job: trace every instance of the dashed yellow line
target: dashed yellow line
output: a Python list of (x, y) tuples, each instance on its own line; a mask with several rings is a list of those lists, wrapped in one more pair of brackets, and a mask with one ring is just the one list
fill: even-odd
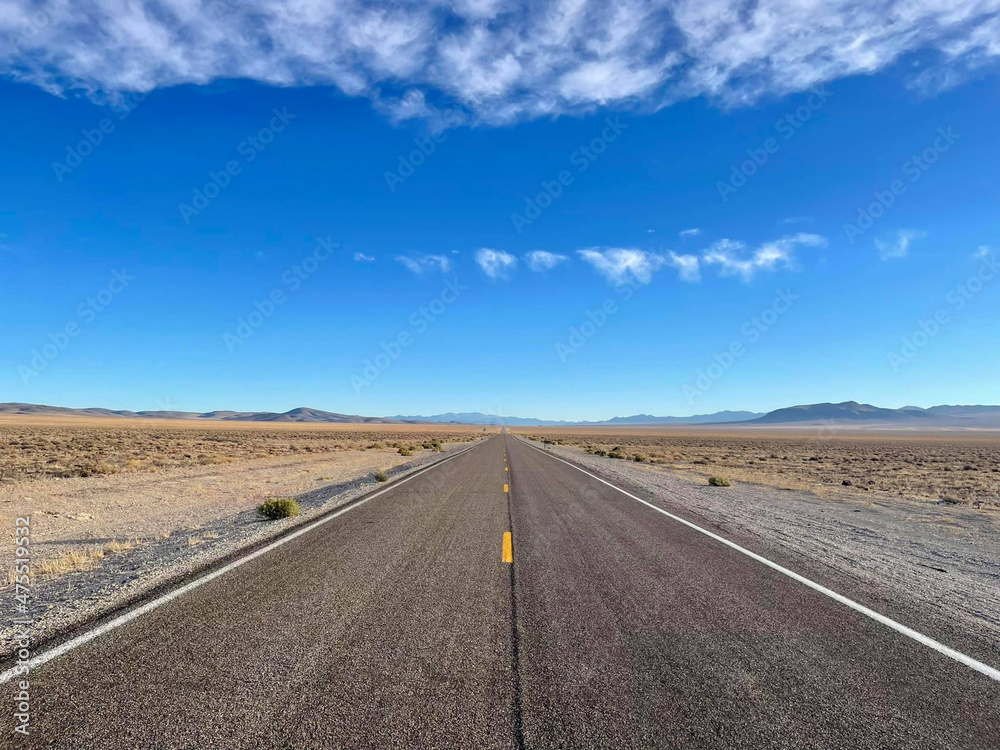
[(503, 536), (502, 551), (502, 561), (505, 563), (513, 563), (512, 548), (512, 537), (511, 532), (505, 532)]
[(509, 470), (509, 468), (505, 466), (504, 469), (505, 467), (505, 472), (508, 472)]
[(504, 491), (505, 493), (509, 492), (509, 488), (508, 484), (505, 483), (504, 486)]

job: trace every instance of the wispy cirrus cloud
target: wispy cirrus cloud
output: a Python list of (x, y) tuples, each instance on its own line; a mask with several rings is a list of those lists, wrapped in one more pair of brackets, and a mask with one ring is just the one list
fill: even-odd
[(794, 251), (798, 246), (815, 247), (823, 247), (827, 244), (824, 238), (815, 234), (800, 233), (764, 243), (749, 254), (745, 252), (746, 246), (744, 242), (723, 239), (715, 243), (702, 254), (701, 261), (704, 265), (716, 265), (722, 275), (737, 275), (746, 281), (750, 280), (760, 271), (772, 271), (780, 267), (792, 267), (794, 259)]
[(439, 271), (446, 274), (451, 268), (451, 261), (447, 256), (434, 254), (414, 257), (404, 256), (395, 256), (394, 260), (398, 262), (415, 274), (420, 274), (426, 271)]
[(875, 239), (875, 245), (880, 258), (884, 260), (906, 257), (913, 240), (926, 238), (926, 232), (921, 230), (905, 229), (900, 229)]
[(371, 262), (376, 259), (372, 256), (367, 255), (361, 252), (356, 252), (353, 257), (355, 262)]
[(682, 238), (688, 238), (695, 237), (699, 236), (703, 231), (699, 228), (695, 227), (695, 228), (686, 229), (679, 232), (679, 236)]
[(698, 256), (688, 254), (680, 255), (671, 251), (667, 257), (667, 263), (678, 271), (678, 276), (682, 281), (691, 282), (696, 282), (700, 280), (700, 260)]
[(534, 272), (543, 272), (551, 270), (569, 259), (566, 256), (546, 251), (536, 250), (526, 254), (525, 258), (530, 270)]
[(164, 0), (154, 3), (113, 0), (52, 0), (41, 12), (35, 0), (7, 0), (0, 16), (0, 38), (12, 40), (0, 46), (0, 72), (58, 94), (79, 89), (99, 99), (119, 93), (226, 79), (248, 79), (278, 86), (333, 85), (348, 95), (367, 97), (391, 119), (503, 123), (611, 106), (649, 111), (701, 95), (725, 106), (743, 106), (764, 97), (791, 93), (843, 77), (878, 72), (914, 52), (910, 85), (927, 92), (948, 88), (1000, 61), (1000, 7), (997, 0), (832, 0), (824, 2), (717, 0), (427, 0), (404, 0), (389, 7), (357, 0), (323, 3), (294, 0)]
[(633, 282), (647, 285), (652, 279), (654, 273), (666, 263), (661, 255), (633, 248), (588, 248), (577, 251), (580, 258), (589, 264), (612, 284)]
[(753, 251), (748, 252), (745, 242), (724, 239), (714, 243), (699, 254), (680, 254), (673, 251), (646, 251), (635, 248), (590, 248), (578, 251), (581, 258), (592, 266), (612, 284), (632, 282), (646, 284), (650, 282), (655, 272), (665, 267), (675, 268), (681, 281), (694, 282), (701, 280), (703, 268), (716, 267), (722, 276), (737, 276), (748, 282), (759, 272), (795, 267), (795, 250), (799, 247), (826, 247), (826, 239), (816, 234), (799, 233), (763, 243)]
[(504, 251), (487, 248), (480, 248), (475, 254), (475, 260), (483, 272), (491, 279), (506, 278), (510, 272), (516, 268), (518, 262), (516, 257)]

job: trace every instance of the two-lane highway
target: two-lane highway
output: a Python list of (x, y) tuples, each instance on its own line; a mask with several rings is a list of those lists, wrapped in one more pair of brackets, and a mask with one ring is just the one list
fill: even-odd
[(29, 742), (4, 734), (3, 746), (70, 748), (861, 748), (997, 748), (1000, 743), (1000, 683), (661, 513), (566, 463), (503, 433), (371, 499), (306, 533), (56, 658), (32, 671), (33, 723)]

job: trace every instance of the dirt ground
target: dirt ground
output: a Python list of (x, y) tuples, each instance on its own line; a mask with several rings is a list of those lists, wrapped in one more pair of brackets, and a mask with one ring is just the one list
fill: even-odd
[(446, 442), (459, 442), (482, 434), (482, 428), (462, 425), (376, 425), (201, 421), (109, 418), (0, 416), (0, 482), (48, 477), (65, 478), (152, 472), (170, 468), (222, 464), (286, 455), (326, 454), (384, 446), (417, 446), (434, 438)]
[(561, 445), (578, 447), (599, 456), (601, 452), (628, 460), (662, 466), (678, 476), (704, 480), (713, 475), (785, 489), (807, 490), (826, 497), (870, 493), (875, 496), (908, 498), (978, 507), (1000, 507), (1000, 433), (866, 433), (825, 429), (808, 431), (670, 428), (655, 429), (523, 428), (515, 432)]
[[(42, 577), (100, 565), (103, 558), (180, 532), (197, 545), (199, 527), (253, 508), (267, 498), (295, 496), (326, 485), (338, 485), (441, 452), (451, 446), (482, 437), (482, 428), (456, 426), (271, 424), (104, 419), (19, 417), (0, 420), (0, 528), (14, 529), (15, 517), (31, 516), (34, 575)], [(13, 563), (13, 544), (0, 547), (0, 565), (5, 573)]]

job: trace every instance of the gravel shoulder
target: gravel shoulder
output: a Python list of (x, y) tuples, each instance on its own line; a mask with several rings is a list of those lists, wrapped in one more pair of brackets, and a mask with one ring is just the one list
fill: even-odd
[[(27, 631), (35, 644), (122, 607), (147, 592), (276, 535), (288, 528), (346, 503), (382, 485), (373, 476), (380, 469), (394, 480), (469, 446), (470, 442), (445, 444), (442, 452), (424, 450), (416, 457), (404, 457), (393, 451), (352, 451), (323, 456), (261, 459), (220, 466), (178, 468), (150, 474), (74, 479), (44, 479), (0, 487), (0, 521), (13, 531), (16, 516), (31, 515), (32, 565), (62, 557), (72, 550), (91, 557), (84, 569), (32, 578), (29, 611), (33, 623)], [(256, 514), (256, 506), (268, 497), (294, 497), (302, 507), (302, 514), (292, 519), (265, 522)], [(12, 654), (15, 612), (12, 607), (14, 588), (9, 575), (0, 587), (6, 617), (0, 629), (0, 659)], [(14, 562), (12, 541), (2, 552), (0, 563), (9, 571)]]
[(941, 626), (940, 632), (966, 634), (983, 643), (1000, 644), (1000, 514), (996, 510), (900, 498), (881, 498), (866, 494), (840, 493), (835, 499), (806, 492), (742, 483), (729, 487), (713, 487), (671, 474), (668, 468), (591, 455), (576, 447), (547, 446), (550, 453), (569, 459), (611, 482), (619, 481), (651, 494), (677, 513), (761, 554), (791, 561), (795, 571), (834, 583), (832, 587), (845, 593), (861, 590), (871, 600), (921, 613), (921, 620), (932, 620)]

